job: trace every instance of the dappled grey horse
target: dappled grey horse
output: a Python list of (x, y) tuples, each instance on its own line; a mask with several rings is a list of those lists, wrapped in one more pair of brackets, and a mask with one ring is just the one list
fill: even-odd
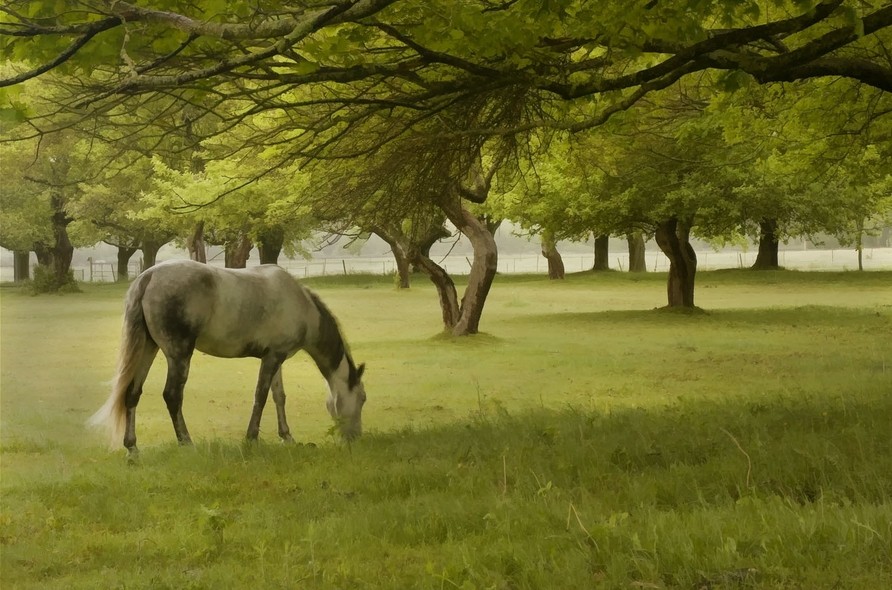
[(127, 291), (120, 354), (112, 391), (106, 403), (89, 421), (94, 425), (107, 424), (114, 442), (120, 440), (132, 455), (136, 453), (135, 413), (147, 375), (159, 348), (166, 357), (168, 368), (163, 394), (178, 441), (189, 445), (191, 441), (182, 413), (183, 392), (194, 350), (225, 358), (254, 357), (261, 359), (253, 409), (246, 435), (248, 440), (257, 440), (263, 407), (271, 387), (277, 412), (279, 436), (286, 442), (292, 441), (284, 410), (285, 397), (281, 372), (281, 364), (299, 350), (305, 349), (329, 384), (330, 393), (326, 405), (345, 438), (351, 440), (361, 434), (361, 412), (366, 396), (361, 380), (365, 365), (356, 366), (347, 349), (335, 319), (316, 294), (300, 285), (289, 273), (274, 264), (247, 269), (224, 269), (186, 260), (161, 263), (140, 274)]

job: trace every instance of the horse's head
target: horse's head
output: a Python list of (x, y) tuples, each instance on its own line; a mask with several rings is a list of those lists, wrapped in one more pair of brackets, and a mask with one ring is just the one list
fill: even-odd
[(361, 419), (362, 409), (366, 399), (366, 394), (361, 379), (365, 367), (364, 363), (354, 368), (350, 362), (347, 378), (334, 378), (330, 380), (330, 394), (326, 404), (329, 412), (336, 422), (345, 440), (350, 441), (360, 436), (362, 432), (362, 423)]

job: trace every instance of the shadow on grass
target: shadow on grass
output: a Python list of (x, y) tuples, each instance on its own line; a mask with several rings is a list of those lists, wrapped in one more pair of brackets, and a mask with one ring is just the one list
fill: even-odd
[[(629, 579), (645, 580), (641, 587), (703, 587), (703, 579), (722, 587), (752, 587), (730, 579), (742, 572), (765, 578), (772, 587), (795, 587), (803, 574), (814, 570), (807, 582), (852, 572), (865, 582), (856, 588), (874, 588), (889, 555), (882, 513), (892, 497), (892, 448), (888, 443), (892, 399), (835, 398), (780, 399), (769, 402), (687, 403), (649, 410), (627, 409), (607, 413), (570, 409), (512, 414), (496, 405), (481, 406), (464, 421), (434, 428), (370, 434), (351, 446), (334, 442), (316, 447), (272, 443), (200, 442), (192, 449), (170, 445), (145, 449), (138, 465), (128, 468), (121, 454), (98, 455), (65, 478), (5, 488), (2, 498), (5, 572), (20, 572), (11, 581), (64, 579), (67, 587), (99, 587), (91, 575), (131, 568), (134, 549), (161, 579), (179, 580), (185, 564), (205, 577), (220, 576), (220, 582), (196, 587), (240, 587), (258, 575), (256, 569), (233, 573), (226, 564), (256, 562), (259, 548), (281, 561), (340, 572), (355, 582), (378, 566), (376, 576), (392, 576), (386, 587), (429, 587), (432, 558), (451, 580), (474, 579), (473, 587), (553, 587), (548, 580), (571, 580), (561, 587), (583, 587), (594, 578), (611, 581), (608, 587), (629, 588)], [(362, 584), (327, 579), (313, 587), (358, 587)], [(183, 587), (147, 579), (141, 587)]]
[(542, 410), (513, 415), (498, 407), (478, 411), (467, 423), (426, 430), (374, 435), (357, 447), (357, 457), (388, 456), (392, 461), (473, 466), (488, 474), (510, 471), (512, 482), (520, 478), (532, 484), (531, 471), (562, 489), (605, 485), (602, 500), (611, 495), (618, 508), (627, 503), (633, 489), (653, 502), (677, 507), (704, 501), (735, 500), (745, 495), (775, 494), (800, 504), (819, 500), (884, 502), (892, 498), (892, 448), (888, 443), (888, 426), (892, 421), (892, 398), (856, 401), (842, 396), (830, 399), (788, 399), (770, 403), (742, 402), (714, 403), (690, 402), (657, 409), (624, 409), (604, 414), (571, 408), (558, 412)]
[(794, 326), (835, 326), (842, 322), (863, 323), (880, 327), (889, 326), (892, 321), (892, 307), (887, 311), (875, 311), (862, 308), (843, 308), (835, 306), (809, 306), (757, 309), (722, 309), (714, 310), (698, 308), (692, 312), (678, 311), (662, 307), (649, 310), (613, 310), (593, 312), (573, 312), (527, 315), (505, 321), (521, 323), (538, 322), (549, 324), (589, 325), (594, 326), (610, 324), (684, 325), (692, 322), (722, 324)]
[[(797, 504), (825, 501), (834, 503), (887, 502), (892, 498), (892, 448), (888, 443), (888, 426), (892, 421), (892, 398), (861, 400), (840, 396), (827, 398), (783, 399), (767, 403), (738, 401), (722, 403), (687, 402), (655, 409), (622, 409), (603, 414), (569, 407), (561, 411), (538, 410), (514, 414), (497, 405), (485, 405), (460, 422), (432, 428), (368, 434), (350, 447), (333, 439), (320, 445), (285, 445), (271, 440), (248, 444), (218, 440), (199, 442), (193, 448), (179, 448), (172, 444), (144, 449), (139, 466), (146, 485), (163, 487), (165, 479), (188, 473), (193, 486), (214, 497), (221, 492), (218, 485), (239, 487), (238, 474), (267, 481), (301, 480), (351, 496), (371, 499), (423, 493), (516, 494), (533, 497), (546, 485), (569, 495), (594, 493), (612, 511), (643, 503), (674, 510), (697, 504), (724, 504), (745, 497), (777, 496)], [(95, 464), (101, 473), (126, 469), (123, 454), (99, 455)], [(59, 482), (31, 489), (27, 493), (59, 495)], [(4, 446), (3, 453), (40, 451), (13, 443)]]

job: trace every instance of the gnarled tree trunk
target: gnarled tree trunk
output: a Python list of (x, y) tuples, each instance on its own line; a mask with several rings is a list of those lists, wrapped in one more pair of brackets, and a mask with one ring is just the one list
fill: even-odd
[(546, 258), (548, 267), (548, 277), (553, 280), (565, 278), (565, 267), (560, 253), (557, 249), (556, 244), (557, 240), (555, 239), (554, 232), (549, 230), (543, 230), (541, 237), (541, 254)]
[(397, 269), (398, 281), (398, 285), (400, 289), (408, 289), (410, 286), (410, 278), (411, 270), (408, 256), (402, 247), (398, 245), (392, 249), (392, 251)]
[[(411, 249), (408, 238), (403, 235), (398, 235), (399, 230), (387, 228), (383, 226), (376, 225), (370, 228), (371, 232), (377, 235), (390, 246), (396, 264), (400, 289), (406, 289), (410, 287), (410, 263), (408, 250)], [(416, 255), (420, 255), (420, 251), (416, 251)]]
[(696, 254), (689, 242), (690, 232), (690, 221), (681, 221), (675, 216), (658, 224), (655, 235), (656, 241), (662, 252), (666, 255), (670, 262), (669, 276), (667, 285), (668, 307), (694, 308), (694, 285), (697, 263)]
[(461, 301), (460, 316), (451, 329), (452, 334), (458, 336), (477, 333), (486, 298), (497, 272), (498, 252), (494, 237), (486, 223), (462, 206), (461, 202), (456, 198), (456, 202), (447, 204), (443, 208), (451, 222), (467, 237), (472, 246), (474, 255), (466, 289)]
[(646, 272), (645, 253), (645, 243), (643, 233), (639, 231), (635, 231), (627, 234), (627, 238), (629, 257), (628, 261), (629, 265), (629, 272)]
[(242, 234), (234, 241), (225, 243), (224, 248), (224, 265), (228, 268), (246, 268), (246, 264), (250, 254), (250, 252), (253, 247), (253, 243), (247, 235)]
[(609, 235), (602, 235), (604, 234), (595, 236), (594, 249), (594, 264), (592, 270), (595, 271), (605, 271), (609, 270)]
[(144, 239), (141, 244), (141, 248), (143, 255), (142, 270), (150, 268), (156, 264), (157, 256), (158, 252), (165, 242), (156, 241), (148, 239)]
[(774, 270), (779, 269), (778, 253), (779, 247), (779, 240), (777, 234), (777, 229), (778, 225), (776, 219), (766, 218), (760, 220), (760, 233), (757, 258), (751, 268), (755, 270)]
[(280, 228), (276, 228), (263, 232), (259, 237), (257, 244), (260, 264), (277, 264), (279, 257), (284, 246), (284, 230)]
[(24, 250), (25, 251), (16, 250), (14, 253), (14, 282), (22, 282), (28, 280), (30, 277), (30, 251)]
[(129, 279), (129, 262), (132, 256), (137, 252), (138, 248), (136, 247), (117, 246), (116, 262), (117, 270), (116, 280), (119, 282), (127, 282)]
[(448, 273), (425, 254), (420, 247), (410, 251), (408, 257), (413, 264), (428, 276), (437, 289), (445, 331), (451, 331), (458, 321), (460, 316), (460, 309), (456, 287)]
[(186, 241), (186, 246), (189, 253), (190, 259), (207, 264), (207, 255), (206, 246), (204, 238), (204, 222), (202, 221), (197, 224), (192, 233)]
[(67, 226), (72, 220), (64, 210), (64, 199), (59, 195), (52, 195), (51, 200), (51, 205), (53, 209), (52, 222), (54, 239), (52, 246), (42, 242), (35, 243), (33, 249), (40, 265), (49, 269), (53, 278), (52, 284), (47, 286), (49, 290), (56, 291), (72, 281), (69, 275), (74, 249), (67, 232)]
[[(418, 240), (417, 248), (419, 253), (426, 257), (430, 258), (430, 251), (435, 243), (441, 239), (449, 238), (452, 235), (443, 225), (445, 218), (441, 218), (439, 225), (432, 223), (428, 232)], [(414, 273), (423, 271), (420, 265), (416, 264), (414, 260), (411, 260), (413, 274)]]

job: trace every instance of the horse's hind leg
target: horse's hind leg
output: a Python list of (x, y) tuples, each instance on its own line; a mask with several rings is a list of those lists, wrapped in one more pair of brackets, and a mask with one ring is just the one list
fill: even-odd
[(285, 442), (294, 442), (287, 423), (285, 411), (285, 396), (282, 375), (281, 365), (273, 377), (271, 387), (274, 401), (276, 406), (278, 427), (278, 433), (281, 439)]
[(255, 401), (246, 434), (247, 440), (256, 440), (259, 433), (260, 422), (262, 414), (274, 376), (279, 372), (283, 358), (278, 356), (274, 356), (270, 355), (262, 358), (257, 384), (255, 391)]
[(191, 348), (186, 354), (173, 355), (167, 354), (168, 370), (167, 378), (163, 392), (163, 396), (169, 412), (178, 441), (182, 445), (192, 444), (182, 413), (183, 393), (188, 376), (192, 352)]
[(136, 445), (135, 422), (136, 408), (143, 390), (143, 386), (158, 350), (157, 345), (149, 339), (145, 346), (137, 369), (125, 395), (126, 418), (125, 424), (124, 445), (131, 457), (139, 454)]

